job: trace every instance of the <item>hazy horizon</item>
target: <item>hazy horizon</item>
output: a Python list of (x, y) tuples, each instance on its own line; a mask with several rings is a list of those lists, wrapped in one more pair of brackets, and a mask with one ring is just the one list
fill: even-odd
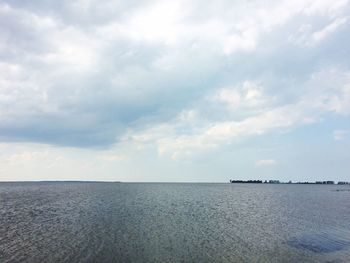
[(231, 179), (246, 180), (250, 179), (292, 181), (314, 181), (319, 180), (350, 181), (350, 18), (350, 0), (243, 1), (109, 1), (105, 3), (96, 0), (62, 1), (38, 1), (0, 0), (0, 181), (69, 181), (174, 182), (227, 182)]

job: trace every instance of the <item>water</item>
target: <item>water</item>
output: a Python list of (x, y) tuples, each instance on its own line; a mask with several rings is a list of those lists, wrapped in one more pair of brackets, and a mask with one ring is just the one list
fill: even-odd
[(0, 183), (0, 262), (350, 262), (350, 186), (302, 185), (193, 184), (140, 184), (118, 183)]

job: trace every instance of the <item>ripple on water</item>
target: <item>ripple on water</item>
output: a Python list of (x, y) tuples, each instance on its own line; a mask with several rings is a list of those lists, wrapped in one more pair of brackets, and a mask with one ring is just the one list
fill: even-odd
[(17, 262), (187, 262), (349, 262), (350, 254), (350, 195), (346, 192), (333, 192), (334, 186), (209, 184), (156, 184), (70, 183), (0, 183), (0, 263)]

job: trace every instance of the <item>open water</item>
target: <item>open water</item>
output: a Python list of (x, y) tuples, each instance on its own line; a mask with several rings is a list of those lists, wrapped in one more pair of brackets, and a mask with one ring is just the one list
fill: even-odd
[(213, 184), (112, 183), (43, 182), (41, 183), (0, 183), (0, 262), (335, 262), (350, 262), (350, 186), (326, 185)]

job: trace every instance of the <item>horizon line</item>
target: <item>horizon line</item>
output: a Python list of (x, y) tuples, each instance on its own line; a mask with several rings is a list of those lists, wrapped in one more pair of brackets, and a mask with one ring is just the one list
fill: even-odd
[[(204, 183), (221, 184), (227, 183), (231, 184), (230, 179), (227, 181), (121, 181), (115, 180), (117, 181), (107, 180), (8, 180), (4, 181), (0, 180), (0, 183), (46, 183), (44, 182), (51, 183), (49, 182), (54, 183), (54, 182), (61, 183), (59, 182), (65, 183), (63, 182), (72, 183), (195, 183), (202, 184), (200, 183), (206, 184)], [(291, 183), (288, 181), (279, 181), (279, 183), (273, 183), (276, 184), (295, 184), (306, 183), (306, 182), (311, 184), (316, 182), (333, 181), (334, 183), (335, 184), (341, 182), (348, 182), (350, 181), (338, 180), (316, 180), (312, 181), (291, 181)], [(270, 180), (262, 180), (263, 182), (262, 184), (274, 184), (268, 182)], [(266, 183), (263, 181), (267, 181), (267, 183)], [(241, 181), (245, 181), (247, 180), (243, 180)]]

